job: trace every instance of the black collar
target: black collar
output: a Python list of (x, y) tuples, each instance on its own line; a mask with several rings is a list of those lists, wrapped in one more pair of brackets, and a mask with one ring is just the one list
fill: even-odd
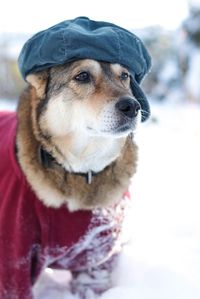
[[(52, 168), (55, 164), (63, 168), (61, 164), (59, 164), (51, 154), (45, 150), (44, 150), (42, 146), (39, 146), (38, 151), (38, 155), (39, 161), (42, 166), (46, 168)], [(85, 177), (87, 184), (91, 184), (93, 176), (95, 176), (101, 172), (97, 172), (89, 171), (87, 173), (75, 172), (68, 172), (74, 175), (82, 176)]]

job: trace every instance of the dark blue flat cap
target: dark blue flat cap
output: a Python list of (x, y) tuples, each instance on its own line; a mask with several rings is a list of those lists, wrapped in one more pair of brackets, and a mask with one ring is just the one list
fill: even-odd
[(59, 65), (79, 59), (83, 59), (87, 58), (112, 63), (117, 63), (122, 65), (128, 69), (131, 74), (131, 86), (133, 94), (140, 103), (142, 110), (142, 121), (144, 121), (150, 116), (150, 110), (148, 102), (145, 95), (139, 85), (144, 76), (148, 72), (151, 65), (151, 59), (145, 47), (141, 41), (137, 36), (125, 29), (111, 23), (91, 20), (85, 17), (80, 17), (75, 19), (64, 21), (56, 25), (38, 33), (28, 40), (23, 47), (18, 60), (20, 70), (24, 80), (28, 74), (37, 72), (53, 66)]

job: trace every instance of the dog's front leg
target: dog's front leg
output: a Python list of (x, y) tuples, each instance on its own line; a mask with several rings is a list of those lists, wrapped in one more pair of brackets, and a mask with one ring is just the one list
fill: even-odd
[(80, 299), (92, 299), (97, 297), (95, 296), (101, 294), (105, 291), (111, 287), (111, 278), (110, 273), (109, 273), (105, 270), (93, 269), (91, 269), (83, 272), (73, 273), (73, 278), (71, 286), (72, 288), (72, 293), (77, 294), (82, 298)]
[(82, 271), (76, 271), (72, 272), (73, 278), (71, 282), (71, 289), (72, 293), (77, 294), (79, 295), (81, 299), (96, 299), (100, 295), (112, 287), (113, 284), (112, 279), (112, 274), (116, 264), (117, 256), (119, 255), (115, 255), (110, 259), (102, 265), (99, 266), (94, 268), (89, 269), (89, 268)]

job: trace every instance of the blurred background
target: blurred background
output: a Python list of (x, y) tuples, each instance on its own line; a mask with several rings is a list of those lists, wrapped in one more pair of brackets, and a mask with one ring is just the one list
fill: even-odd
[[(93, 19), (113, 22), (132, 31), (142, 39), (151, 53), (153, 65), (151, 71), (142, 84), (151, 104), (152, 116), (150, 120), (142, 125), (136, 137), (140, 149), (139, 154), (138, 173), (134, 176), (131, 192), (133, 199), (133, 207), (130, 224), (128, 229), (132, 234), (132, 243), (128, 245), (117, 272), (116, 285), (119, 289), (113, 288), (103, 299), (123, 298), (130, 299), (200, 299), (200, 293), (200, 190), (199, 186), (200, 168), (200, 0), (169, 0), (165, 1), (155, 0), (125, 0), (121, 1), (111, 0), (83, 0), (75, 1), (59, 0), (53, 1), (39, 0), (29, 1), (19, 0), (15, 1), (7, 0), (1, 2), (0, 19), (0, 109), (15, 109), (20, 92), (25, 85), (18, 71), (17, 58), (24, 43), (30, 36), (59, 22), (79, 16), (87, 16)], [(48, 298), (57, 299), (78, 298), (70, 295), (66, 289), (65, 278), (63, 287), (60, 280), (55, 280), (52, 287), (52, 280), (55, 276), (53, 271), (45, 286), (44, 279), (37, 289), (35, 298), (40, 299)]]
[(126, 0), (122, 2), (102, 0), (98, 2), (89, 0), (69, 3), (69, 1), (59, 0), (56, 3), (36, 0), (30, 5), (24, 0), (14, 1), (8, 0), (1, 4), (0, 19), (0, 99), (16, 100), (24, 84), (19, 73), (17, 63), (17, 58), (23, 45), (28, 38), (35, 33), (65, 19), (69, 19), (81, 15), (85, 15), (93, 19), (110, 21), (125, 27), (141, 37), (152, 55), (153, 61), (153, 66), (149, 75), (144, 83), (144, 87), (149, 96), (157, 101), (173, 101), (190, 102), (200, 104), (200, 86), (199, 82), (200, 74), (200, 1), (196, 0), (169, 0), (164, 2), (157, 0), (147, 1), (143, 0), (137, 1)]

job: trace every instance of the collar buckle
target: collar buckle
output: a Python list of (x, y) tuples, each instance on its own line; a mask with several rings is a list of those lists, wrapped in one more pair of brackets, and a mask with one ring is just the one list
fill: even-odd
[(91, 170), (87, 172), (89, 173), (86, 174), (86, 180), (88, 184), (91, 184), (92, 183), (92, 179), (93, 175)]

